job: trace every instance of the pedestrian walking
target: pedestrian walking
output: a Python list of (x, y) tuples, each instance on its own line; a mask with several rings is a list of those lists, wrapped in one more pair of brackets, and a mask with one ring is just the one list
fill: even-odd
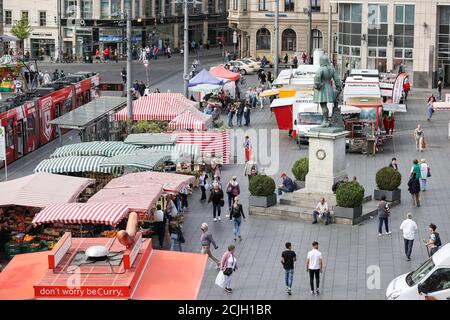
[(18, 78), (17, 77), (14, 81), (15, 90), (14, 90), (16, 94), (19, 93), (23, 93), (22, 87), (22, 83), (20, 79)]
[(406, 102), (407, 100), (408, 94), (410, 90), (410, 84), (408, 80), (408, 78), (406, 78), (403, 84), (404, 101)]
[(437, 85), (438, 93), (438, 101), (443, 101), (441, 100), (442, 96), (441, 98), (442, 87), (443, 83), (441, 77), (438, 81)]
[(420, 124), (418, 124), (414, 131), (414, 136), (416, 144), (416, 151), (420, 151), (422, 152), (425, 147), (424, 134), (423, 130)]
[(236, 107), (234, 103), (229, 103), (227, 108), (228, 116), (227, 114), (228, 120), (228, 127), (233, 127), (233, 118), (236, 112)]
[(158, 204), (156, 208), (156, 211), (154, 207), (153, 209), (153, 213), (151, 209), (151, 215), (153, 215), (154, 222), (155, 224), (156, 233), (158, 237), (160, 250), (161, 249), (162, 249), (164, 244), (165, 230), (166, 230), (165, 225), (165, 217), (164, 213), (160, 204)]
[(230, 213), (230, 220), (233, 220), (234, 222), (233, 232), (234, 236), (234, 240), (235, 242), (237, 238), (237, 236), (241, 242), (242, 240), (240, 229), (242, 220), (243, 218), (245, 222), (246, 217), (244, 213), (242, 204), (239, 203), (239, 198), (237, 195), (234, 199), (234, 202), (231, 208)]
[(168, 195), (166, 207), (166, 213), (168, 217), (172, 217), (174, 218), (178, 216), (178, 213), (179, 211), (175, 203), (176, 199), (176, 196), (174, 195)]
[(145, 83), (142, 81), (140, 81), (139, 84), (138, 90), (141, 96), (144, 96), (146, 87)]
[(245, 140), (243, 144), (244, 151), (245, 153), (245, 161), (248, 162), (250, 160), (252, 151), (252, 144), (248, 135), (246, 137), (245, 135)]
[(202, 194), (200, 200), (201, 201), (207, 200), (206, 199), (206, 189), (208, 186), (207, 187), (208, 175), (206, 174), (207, 173), (203, 171), (199, 178), (199, 185), (201, 189)]
[(331, 221), (330, 211), (327, 203), (324, 197), (322, 197), (318, 203), (315, 210), (313, 212), (313, 220), (312, 224), (316, 224), (318, 222), (317, 219), (318, 215), (320, 219), (326, 218), (325, 219), (325, 225), (327, 225), (332, 222)]
[(250, 159), (250, 161), (246, 162), (244, 170), (245, 172), (245, 176), (249, 177), (248, 178), (249, 184), (252, 177), (257, 175), (258, 173), (258, 169), (255, 157), (252, 155)]
[(425, 244), (426, 244), (429, 256), (430, 257), (437, 251), (438, 251), (441, 245), (442, 245), (439, 233), (436, 231), (437, 227), (435, 224), (431, 223), (429, 226), (429, 233), (430, 231), (429, 239), (428, 241), (424, 240)]
[(397, 160), (395, 157), (393, 157), (389, 165), (389, 167), (393, 168), (394, 170), (398, 171), (398, 167)]
[(246, 104), (243, 111), (243, 114), (245, 121), (244, 125), (247, 126), (251, 125), (250, 124), (250, 106), (247, 104)]
[(126, 84), (127, 78), (127, 72), (124, 66), (121, 72), (121, 75), (123, 83)]
[(294, 265), (296, 261), (296, 255), (295, 251), (292, 250), (292, 245), (289, 241), (285, 243), (286, 250), (282, 252), (281, 258), (281, 262), (285, 271), (285, 281), (287, 293), (290, 295), (292, 294), (291, 288), (292, 288), (293, 279), (294, 275)]
[(221, 188), (219, 188), (219, 184), (217, 182), (213, 184), (213, 189), (211, 193), (209, 198), (208, 203), (212, 202), (213, 208), (213, 221), (215, 222), (217, 221), (216, 214), (217, 213), (218, 218), (219, 222), (221, 219), (220, 215), (221, 213), (221, 209), (224, 205), (224, 196), (223, 192)]
[(237, 181), (237, 177), (235, 176), (233, 176), (231, 180), (228, 183), (226, 189), (227, 194), (228, 198), (228, 207), (230, 212), (231, 210), (232, 204), (233, 204), (236, 197), (239, 196), (240, 192), (240, 186), (238, 182)]
[[(316, 240), (312, 244), (312, 250), (308, 252), (307, 257), (306, 264), (307, 272), (309, 273), (311, 292), (312, 295), (316, 294), (319, 295), (321, 290), (319, 289), (320, 283), (320, 274), (323, 270), (323, 262), (322, 253), (318, 249), (319, 244)], [(316, 289), (314, 289), (314, 278), (316, 283)]]
[(415, 232), (416, 232), (418, 228), (416, 223), (411, 219), (413, 218), (412, 213), (407, 213), (406, 219), (402, 222), (400, 226), (400, 230), (403, 232), (404, 244), (405, 254), (406, 256), (408, 261), (411, 261), (411, 255), (415, 236)]
[(297, 69), (298, 65), (298, 60), (297, 56), (294, 56), (293, 61), (293, 68), (296, 69)]
[(168, 230), (170, 230), (169, 231), (171, 243), (170, 249), (171, 251), (175, 251), (178, 244), (178, 251), (182, 252), (182, 243), (184, 243), (185, 242), (181, 227), (181, 225), (179, 219), (173, 218), (170, 219)]
[(431, 177), (430, 166), (427, 164), (425, 159), (421, 159), (420, 170), (420, 185), (421, 191), (426, 191), (427, 181), (428, 178)]
[(214, 240), (212, 235), (208, 230), (209, 228), (207, 223), (203, 223), (201, 226), (201, 230), (202, 232), (200, 240), (201, 244), (201, 253), (203, 254), (207, 254), (210, 259), (217, 265), (216, 269), (220, 269), (220, 261), (212, 255), (210, 247), (213, 245), (214, 249), (218, 250), (218, 247)]
[(54, 81), (58, 80), (59, 76), (59, 72), (58, 69), (55, 69), (54, 73), (53, 71), (53, 81)]
[(413, 206), (421, 207), (420, 206), (420, 185), (419, 178), (417, 178), (417, 176), (416, 172), (413, 172), (408, 182), (408, 191), (411, 193), (413, 202)]
[(166, 49), (167, 53), (167, 55), (168, 59), (170, 59), (172, 54), (171, 48), (169, 47), (167, 47), (167, 51)]
[(434, 112), (434, 106), (432, 101), (428, 101), (427, 104), (427, 111), (426, 109), (427, 117), (427, 121), (431, 121), (432, 116)]
[(181, 207), (181, 211), (188, 211), (188, 193), (189, 195), (192, 191), (189, 185), (187, 185), (180, 189), (179, 193), (181, 202), (180, 207)]
[(386, 196), (382, 194), (381, 199), (377, 207), (377, 210), (379, 219), (378, 232), (378, 236), (382, 236), (382, 228), (384, 222), (385, 230), (387, 235), (390, 235), (391, 233), (389, 230), (389, 225), (388, 221), (390, 216), (390, 208), (386, 201)]
[(232, 293), (231, 282), (233, 273), (238, 270), (237, 261), (235, 255), (235, 246), (233, 245), (229, 245), (227, 250), (222, 257), (221, 262), (221, 269), (223, 273), (225, 276), (225, 291), (229, 293)]
[(242, 122), (244, 111), (244, 102), (240, 102), (236, 110), (237, 124), (237, 126), (241, 127), (242, 126)]

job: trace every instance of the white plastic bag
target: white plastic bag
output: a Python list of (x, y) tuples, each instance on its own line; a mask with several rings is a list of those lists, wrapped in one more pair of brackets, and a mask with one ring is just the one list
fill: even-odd
[(217, 278), (216, 276), (215, 284), (222, 288), (222, 290), (225, 286), (225, 275), (224, 275), (222, 270), (221, 269), (218, 273)]

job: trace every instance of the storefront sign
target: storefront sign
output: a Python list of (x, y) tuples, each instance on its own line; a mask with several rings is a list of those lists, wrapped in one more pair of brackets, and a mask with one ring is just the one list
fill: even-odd
[(39, 36), (37, 37), (41, 36), (48, 37), (53, 37), (53, 34), (51, 33), (43, 33), (35, 32), (37, 33), (32, 33), (31, 36)]
[(0, 126), (0, 160), (6, 160), (6, 152), (5, 135), (5, 128), (2, 126)]

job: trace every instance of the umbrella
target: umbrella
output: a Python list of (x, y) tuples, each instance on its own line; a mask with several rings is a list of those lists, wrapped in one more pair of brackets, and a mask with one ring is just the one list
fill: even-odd
[(190, 91), (194, 93), (196, 93), (201, 92), (206, 94), (209, 93), (214, 92), (218, 92), (222, 86), (218, 85), (210, 84), (200, 84), (193, 87), (189, 88)]
[(5, 35), (0, 35), (0, 42), (5, 42), (18, 41), (19, 39), (13, 36)]

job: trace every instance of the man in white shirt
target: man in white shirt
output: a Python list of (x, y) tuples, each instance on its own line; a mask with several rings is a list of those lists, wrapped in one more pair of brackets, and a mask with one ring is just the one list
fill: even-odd
[(313, 220), (312, 224), (316, 224), (318, 221), (317, 222), (317, 217), (318, 215), (321, 219), (325, 219), (326, 220), (325, 225), (328, 225), (331, 221), (330, 213), (327, 202), (326, 201), (324, 197), (323, 196), (318, 204), (317, 203), (316, 210), (313, 211)]
[(407, 219), (406, 219), (401, 223), (400, 228), (403, 232), (404, 243), (405, 249), (405, 254), (407, 258), (408, 261), (411, 261), (411, 255), (415, 234), (418, 228), (416, 223), (412, 220), (412, 216), (413, 217), (411, 213), (407, 213)]
[[(323, 264), (322, 253), (318, 249), (319, 242), (315, 241), (312, 243), (313, 249), (308, 252), (307, 256), (306, 265), (307, 271), (309, 274), (310, 278), (311, 294), (313, 295), (316, 293), (318, 296), (320, 293), (319, 289), (320, 281), (320, 274), (323, 270)], [(316, 290), (314, 290), (314, 277), (316, 280)]]
[(164, 244), (165, 232), (166, 228), (165, 227), (165, 220), (164, 213), (160, 204), (158, 204), (156, 209), (157, 209), (155, 213), (154, 214), (154, 221), (156, 229), (156, 234), (157, 232), (160, 248), (161, 249), (162, 249)]

